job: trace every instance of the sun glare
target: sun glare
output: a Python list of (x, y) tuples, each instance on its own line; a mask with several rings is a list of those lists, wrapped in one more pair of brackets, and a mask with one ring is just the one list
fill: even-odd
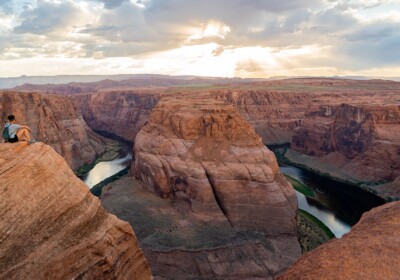
[(196, 30), (195, 34), (191, 35), (188, 39), (189, 43), (190, 41), (199, 40), (205, 38), (217, 38), (224, 39), (231, 30), (229, 26), (223, 23), (215, 21), (210, 21), (203, 27)]

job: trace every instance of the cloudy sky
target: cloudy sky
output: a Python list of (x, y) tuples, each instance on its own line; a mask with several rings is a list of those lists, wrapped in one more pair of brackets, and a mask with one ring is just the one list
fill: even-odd
[(99, 0), (0, 0), (0, 77), (27, 75), (148, 73), (183, 75), (262, 77), (308, 75), (341, 75), (400, 76), (400, 0)]

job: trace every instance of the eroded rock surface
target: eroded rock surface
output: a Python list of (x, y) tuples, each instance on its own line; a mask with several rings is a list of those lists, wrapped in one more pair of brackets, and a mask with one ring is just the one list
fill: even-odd
[(206, 221), (191, 211), (187, 204), (182, 201), (161, 198), (148, 191), (142, 182), (130, 177), (126, 177), (111, 184), (104, 189), (101, 198), (102, 204), (106, 209), (120, 218), (129, 222), (135, 229), (141, 247), (150, 264), (155, 279), (275, 279), (275, 276), (281, 273), (297, 260), (300, 255), (298, 240), (285, 235), (268, 236), (258, 231), (234, 229), (227, 221)]
[(106, 140), (93, 132), (86, 124), (78, 110), (70, 99), (66, 97), (33, 93), (0, 92), (0, 110), (3, 114), (1, 128), (6, 123), (8, 114), (15, 114), (18, 124), (29, 126), (32, 130), (33, 138), (51, 146), (60, 154), (64, 157), (72, 169), (76, 169), (83, 164), (93, 161), (96, 157), (104, 151)]
[(151, 111), (158, 102), (159, 95), (144, 91), (140, 93), (127, 91), (127, 92), (122, 91), (120, 92), (104, 92), (85, 95), (78, 95), (73, 97), (74, 102), (81, 108), (82, 115), (89, 126), (95, 130), (103, 131), (117, 135), (128, 141), (133, 141), (139, 131), (147, 121)]
[(389, 204), (375, 208), (369, 212), (365, 213), (359, 223), (352, 228), (351, 232), (345, 235), (340, 239), (333, 240), (323, 245), (301, 257), (302, 258), (281, 277), (277, 278), (281, 280), (288, 279), (381, 279), (398, 279), (400, 272), (400, 245), (398, 232), (400, 232), (400, 202), (394, 202)]
[[(387, 182), (393, 181), (400, 176), (400, 106), (394, 105), (381, 106), (377, 105), (371, 105), (355, 106), (344, 104), (337, 106), (323, 106), (311, 110), (296, 131), (292, 141), (291, 149), (304, 155), (311, 157), (309, 161), (312, 168), (345, 180), (370, 183)], [(294, 153), (288, 153), (289, 159), (298, 162), (302, 156)], [(307, 158), (301, 162), (307, 165)]]
[(51, 147), (41, 143), (29, 145), (25, 143), (0, 144), (0, 239), (1, 243), (0, 258), (0, 279), (151, 279), (151, 273), (147, 262), (128, 223), (124, 222), (109, 214), (101, 207), (98, 199), (91, 195), (87, 187), (77, 178), (61, 156), (56, 153)]
[(135, 156), (132, 173), (139, 181), (129, 178), (113, 183), (101, 197), (106, 208), (133, 225), (142, 224), (139, 239), (155, 275), (160, 278), (191, 279), (207, 279), (214, 278), (233, 279), (257, 277), (270, 280), (290, 265), (301, 254), (296, 232), (297, 200), (293, 189), (280, 173), (275, 157), (263, 144), (252, 128), (240, 115), (233, 106), (208, 97), (167, 96), (159, 102), (150, 115), (148, 122), (136, 137), (134, 150)]
[(244, 85), (237, 85), (230, 88), (216, 89), (211, 92), (214, 98), (234, 104), (245, 119), (252, 124), (258, 134), (262, 137), (264, 144), (288, 143), (292, 141), (292, 137), (295, 130), (311, 107), (324, 105), (335, 106), (345, 103), (356, 105), (365, 105), (369, 104), (384, 105), (400, 104), (400, 83), (391, 81), (377, 80), (369, 80), (365, 81), (344, 79), (312, 78), (305, 78), (303, 79), (289, 79), (273, 81), (253, 83), (248, 83)]
[(213, 98), (234, 104), (244, 118), (253, 126), (256, 131), (262, 138), (264, 144), (269, 144), (290, 143), (293, 135), (294, 129), (299, 126), (300, 122), (316, 94), (311, 93), (297, 92), (292, 93), (266, 90), (221, 90), (212, 92)]
[(145, 183), (149, 190), (163, 197), (170, 197), (188, 202), (193, 212), (209, 220), (213, 219), (222, 220), (226, 218), (235, 227), (249, 228), (272, 234), (294, 234), (296, 230), (295, 219), (297, 208), (297, 202), (294, 190), (279, 172), (279, 168), (273, 153), (267, 149), (253, 129), (240, 115), (233, 106), (210, 99), (170, 97), (161, 100), (151, 114), (147, 125), (140, 131), (135, 140), (135, 161), (132, 170), (135, 176)]

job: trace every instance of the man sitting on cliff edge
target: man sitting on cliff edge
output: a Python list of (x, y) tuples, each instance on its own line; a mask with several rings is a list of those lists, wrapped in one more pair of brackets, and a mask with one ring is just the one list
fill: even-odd
[(8, 118), (8, 122), (5, 127), (8, 127), (8, 131), (9, 137), (6, 141), (6, 142), (13, 143), (20, 141), (27, 141), (29, 145), (30, 144), (36, 142), (33, 140), (31, 140), (30, 134), (31, 130), (29, 127), (20, 125), (15, 123), (16, 120), (14, 115), (9, 115)]

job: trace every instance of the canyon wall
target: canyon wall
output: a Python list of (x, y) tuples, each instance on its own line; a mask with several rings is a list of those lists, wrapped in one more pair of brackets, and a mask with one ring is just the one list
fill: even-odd
[(361, 105), (355, 106), (344, 104), (337, 106), (320, 106), (311, 110), (301, 122), (301, 126), (296, 129), (291, 146), (292, 151), (287, 154), (290, 160), (307, 165), (321, 172), (326, 173), (344, 180), (371, 184), (394, 181), (400, 174), (400, 106), (394, 105)]
[(329, 242), (302, 256), (285, 274), (278, 278), (279, 280), (292, 279), (366, 279), (398, 279), (400, 272), (400, 245), (398, 232), (400, 232), (400, 202), (394, 202), (376, 208), (364, 214), (360, 221), (352, 228), (351, 232), (345, 235), (340, 239), (336, 239)]
[(32, 129), (33, 138), (51, 146), (60, 154), (64, 157), (72, 169), (76, 169), (83, 164), (92, 161), (105, 150), (105, 139), (91, 131), (83, 119), (79, 111), (70, 99), (66, 97), (33, 93), (0, 92), (0, 111), (2, 114), (2, 127), (6, 123), (8, 114), (14, 114), (18, 124), (25, 125)]
[[(292, 94), (285, 92), (253, 91), (212, 91), (209, 93), (203, 90), (192, 94), (209, 95), (218, 100), (235, 105), (241, 114), (255, 129), (257, 134), (261, 136), (265, 144), (282, 143), (287, 143), (291, 141), (294, 129), (298, 126), (301, 118), (303, 118), (311, 102), (313, 95), (307, 95), (306, 93)], [(103, 92), (84, 95), (75, 95), (71, 97), (81, 109), (83, 117), (87, 123), (92, 129), (109, 131), (122, 137), (127, 140), (132, 141), (136, 135), (146, 122), (152, 109), (161, 97), (168, 94), (158, 90), (149, 91)], [(188, 94), (181, 93), (183, 96)]]
[(112, 183), (103, 189), (101, 198), (102, 204), (106, 209), (120, 218), (127, 221), (134, 227), (141, 247), (150, 264), (152, 272), (156, 279), (262, 279), (275, 279), (275, 276), (283, 272), (299, 258), (300, 254), (299, 244), (295, 236), (281, 235), (267, 235), (263, 233), (246, 229), (238, 229), (231, 226), (227, 220), (205, 220), (203, 215), (192, 212), (185, 201), (177, 199), (164, 199), (149, 192), (143, 183), (128, 176)]
[(205, 219), (227, 219), (234, 226), (254, 229), (269, 233), (285, 233), (292, 234), (296, 233), (295, 222), (297, 203), (295, 193), (289, 184), (280, 173), (274, 154), (265, 147), (260, 138), (249, 124), (245, 122), (233, 106), (209, 99), (191, 97), (184, 99), (179, 97), (162, 99), (150, 115), (149, 122), (137, 135), (134, 148), (135, 160), (132, 170), (136, 177), (142, 180), (149, 190), (163, 197), (174, 197), (188, 202), (193, 212), (204, 215)]
[(222, 89), (209, 90), (214, 98), (228, 102), (236, 106), (244, 118), (252, 124), (258, 134), (262, 137), (264, 144), (291, 143), (295, 128), (300, 125), (300, 121), (312, 107), (325, 105), (336, 106), (344, 103), (356, 105), (376, 104), (377, 105), (387, 105), (400, 104), (400, 83), (391, 81), (379, 80), (365, 80), (367, 81), (344, 79), (314, 78), (305, 78), (301, 79), (289, 79), (273, 81), (233, 85)]
[(180, 88), (169, 89), (165, 88), (131, 89), (110, 90), (86, 95), (72, 95), (74, 100), (82, 110), (85, 120), (91, 128), (98, 130), (108, 130), (132, 141), (137, 133), (147, 120), (151, 110), (156, 104), (161, 96), (177, 94), (184, 96), (208, 95), (218, 100), (234, 104), (241, 114), (255, 129), (257, 134), (261, 136), (264, 144), (290, 143), (294, 133), (294, 129), (300, 125), (300, 121), (311, 108), (317, 105), (338, 105), (345, 103), (357, 105), (368, 104), (372, 102), (383, 105), (400, 103), (400, 98), (395, 94), (400, 93), (400, 83), (379, 80), (367, 81), (362, 81), (338, 79), (313, 79), (290, 79), (277, 81), (246, 83), (190, 89)]
[(132, 142), (135, 139), (136, 135), (146, 122), (151, 111), (157, 103), (160, 95), (156, 93), (144, 92), (139, 93), (121, 91), (123, 92), (106, 92), (83, 95), (78, 95), (71, 97), (80, 109), (86, 122), (92, 129), (112, 133)]
[(42, 143), (37, 143), (30, 145), (22, 142), (13, 144), (0, 144), (0, 216), (0, 238), (1, 242), (0, 259), (0, 279), (151, 279), (151, 272), (129, 224), (118, 219), (113, 215), (108, 214), (100, 205), (100, 201), (91, 194), (87, 187), (76, 177), (63, 158), (50, 147)]
[[(133, 224), (138, 223), (137, 217), (150, 217), (142, 222), (148, 229), (141, 233), (139, 238), (155, 275), (167, 277), (206, 279), (218, 277), (234, 279), (238, 278), (259, 277), (270, 279), (288, 267), (300, 254), (296, 225), (297, 202), (294, 190), (279, 172), (279, 168), (273, 153), (267, 149), (252, 127), (242, 118), (233, 105), (218, 101), (206, 95), (198, 97), (177, 95), (162, 98), (150, 115), (148, 122), (136, 136), (134, 148), (135, 157), (131, 172), (146, 189), (147, 195), (133, 187), (139, 183), (128, 179), (111, 185), (108, 192), (103, 193), (102, 200), (113, 213), (120, 214)], [(118, 200), (118, 190), (130, 193)], [(179, 260), (179, 264), (171, 263), (171, 259)], [(208, 262), (207, 267), (199, 259)], [(158, 221), (161, 215), (164, 222)], [(120, 209), (122, 203), (125, 210)]]
[(211, 95), (215, 98), (235, 105), (241, 114), (254, 128), (258, 135), (262, 137), (264, 144), (270, 144), (289, 143), (291, 142), (294, 130), (299, 124), (305, 113), (308, 109), (316, 95), (312, 93), (279, 91), (257, 90), (227, 90), (223, 91), (213, 91)]

